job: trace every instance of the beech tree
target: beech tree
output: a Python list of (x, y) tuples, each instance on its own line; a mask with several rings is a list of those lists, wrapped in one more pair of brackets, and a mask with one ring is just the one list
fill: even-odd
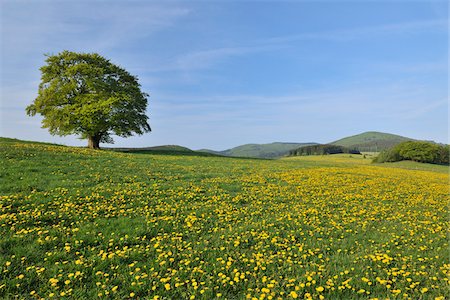
[(88, 139), (88, 148), (98, 149), (100, 143), (113, 143), (112, 134), (122, 137), (130, 137), (133, 133), (140, 134), (151, 131), (146, 113), (148, 94), (142, 92), (137, 77), (133, 76), (122, 68), (112, 63), (107, 59), (95, 53), (79, 53), (64, 51), (56, 55), (46, 55), (46, 65), (40, 68), (42, 74), (37, 97), (26, 109), (27, 114), (31, 116), (38, 114), (43, 115), (42, 127), (47, 128), (51, 134), (63, 136), (73, 134), (79, 135), (83, 139)]

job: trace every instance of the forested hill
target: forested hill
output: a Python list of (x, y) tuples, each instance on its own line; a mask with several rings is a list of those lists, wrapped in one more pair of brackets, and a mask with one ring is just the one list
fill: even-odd
[(370, 132), (366, 132), (356, 135), (340, 139), (331, 143), (332, 144), (346, 147), (352, 149), (356, 149), (360, 151), (369, 152), (377, 152), (391, 148), (396, 145), (402, 142), (407, 141), (413, 141), (414, 139), (402, 136), (386, 133), (372, 131)]
[(197, 150), (203, 152), (208, 152), (221, 155), (239, 157), (246, 157), (269, 158), (276, 158), (284, 156), (289, 154), (289, 151), (305, 146), (315, 145), (318, 143), (289, 143), (273, 142), (275, 143), (263, 144), (246, 144), (222, 151), (216, 151), (205, 149)]

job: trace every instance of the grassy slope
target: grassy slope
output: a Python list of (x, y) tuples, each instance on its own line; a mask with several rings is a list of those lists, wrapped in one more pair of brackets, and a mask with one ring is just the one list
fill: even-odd
[(397, 135), (387, 133), (375, 132), (366, 132), (364, 133), (348, 137), (332, 142), (334, 144), (344, 146), (350, 148), (356, 148), (362, 151), (380, 151), (391, 147), (403, 141), (412, 140), (412, 139), (405, 137)]
[[(242, 299), (248, 294), (259, 298), (263, 293), (285, 298), (296, 296), (303, 299), (308, 292), (316, 299), (321, 293), (327, 299), (396, 298), (398, 290), (414, 299), (431, 298), (448, 294), (445, 269), (448, 245), (447, 228), (448, 177), (435, 172), (421, 172), (374, 166), (361, 156), (338, 155), (277, 160), (262, 160), (166, 155), (140, 155), (1, 140), (0, 145), (1, 159), (0, 184), (0, 298), (64, 297), (80, 299), (112, 298), (121, 299), (133, 296), (152, 298), (157, 295), (171, 299), (185, 299), (193, 295), (198, 299), (214, 299), (221, 293), (221, 298)], [(349, 288), (331, 290), (330, 279), (335, 287), (348, 284)], [(410, 289), (409, 275), (419, 286)], [(388, 283), (377, 282), (376, 276)]]
[(0, 145), (13, 144), (27, 144), (44, 145), (48, 145), (64, 147), (63, 145), (59, 145), (51, 143), (39, 142), (33, 141), (29, 141), (21, 140), (13, 138), (0, 137)]
[(424, 163), (420, 163), (412, 161), (400, 161), (398, 162), (376, 164), (383, 167), (392, 167), (405, 169), (414, 170), (429, 171), (443, 173), (449, 174), (450, 169), (449, 166), (433, 164)]

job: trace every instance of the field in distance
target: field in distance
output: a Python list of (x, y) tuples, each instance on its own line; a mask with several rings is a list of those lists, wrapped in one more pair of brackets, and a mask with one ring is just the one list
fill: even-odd
[[(369, 157), (350, 155), (296, 157), (277, 160), (262, 160), (186, 155), (139, 154), (92, 150), (52, 145), (2, 140), (0, 146), (2, 161), (0, 193), (0, 298), (91, 299), (107, 298), (192, 299), (372, 299), (445, 299), (449, 293), (448, 230), (448, 167), (412, 163), (373, 165)], [(420, 167), (424, 170), (411, 170)]]

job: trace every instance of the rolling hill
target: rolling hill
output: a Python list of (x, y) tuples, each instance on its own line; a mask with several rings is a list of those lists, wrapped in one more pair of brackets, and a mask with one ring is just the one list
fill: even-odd
[(414, 139), (409, 138), (397, 135), (387, 133), (377, 132), (372, 131), (370, 132), (366, 132), (356, 135), (351, 136), (332, 142), (331, 144), (342, 146), (349, 148), (367, 152), (378, 152), (392, 147), (402, 142), (407, 141), (413, 141)]
[[(279, 158), (284, 156), (288, 156), (290, 151), (293, 151), (302, 147), (320, 145), (314, 142), (300, 143), (293, 143), (275, 142), (264, 144), (246, 144), (222, 151), (216, 151), (208, 149), (192, 150), (186, 147), (175, 145), (168, 145), (138, 148), (113, 148), (101, 147), (104, 149), (115, 151), (133, 153), (145, 153), (171, 155), (215, 156), (245, 157), (250, 158)], [(378, 152), (385, 150), (405, 141), (414, 141), (414, 139), (392, 134), (372, 131), (352, 136), (346, 137), (328, 144), (336, 145), (365, 152)], [(3, 138), (5, 142), (16, 142), (17, 140), (13, 139)]]
[(218, 154), (207, 152), (195, 151), (183, 146), (175, 145), (161, 145), (163, 146), (158, 146), (139, 148), (109, 148), (109, 150), (120, 152), (134, 153), (139, 154), (152, 154), (173, 155), (179, 155), (202, 156), (221, 156)]
[(318, 143), (289, 143), (273, 142), (275, 143), (263, 144), (246, 144), (222, 151), (217, 151), (206, 149), (202, 149), (197, 151), (203, 152), (207, 152), (226, 156), (243, 157), (270, 158), (276, 158), (284, 156), (290, 153), (289, 151), (305, 146), (315, 145)]

